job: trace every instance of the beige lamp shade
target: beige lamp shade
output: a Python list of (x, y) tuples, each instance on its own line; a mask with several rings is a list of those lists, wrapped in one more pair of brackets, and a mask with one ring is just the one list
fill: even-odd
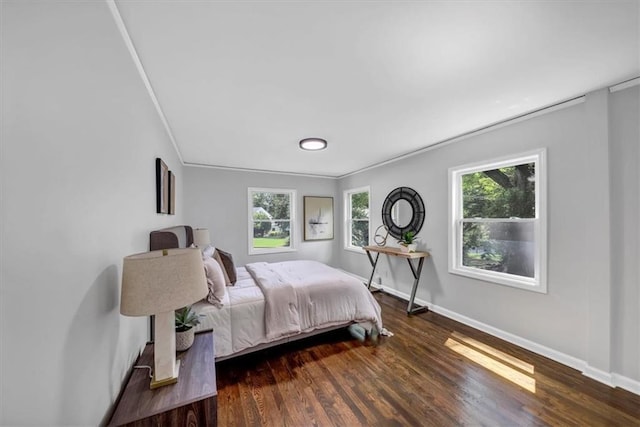
[(211, 242), (210, 237), (209, 230), (205, 228), (199, 228), (194, 230), (194, 243), (197, 247), (202, 249), (207, 247)]
[(126, 256), (123, 261), (123, 268), (120, 313), (124, 315), (131, 316), (146, 316), (175, 310), (198, 301), (208, 295), (208, 289), (200, 250), (191, 249), (169, 249), (164, 251), (155, 251)]

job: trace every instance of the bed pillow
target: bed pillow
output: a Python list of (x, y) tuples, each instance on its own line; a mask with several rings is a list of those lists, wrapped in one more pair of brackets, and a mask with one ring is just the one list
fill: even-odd
[(207, 245), (207, 247), (203, 249), (202, 250), (203, 261), (205, 258), (209, 258), (213, 257), (213, 255), (215, 251), (215, 247), (214, 247), (211, 245)]
[(203, 260), (205, 272), (209, 289), (209, 291), (206, 299), (210, 303), (218, 307), (222, 307), (222, 303), (226, 290), (226, 284), (225, 279), (221, 265), (213, 258), (210, 257)]
[(214, 253), (214, 257), (220, 262), (227, 277), (227, 285), (235, 285), (237, 278), (236, 271), (232, 256), (230, 253), (223, 251), (217, 248)]

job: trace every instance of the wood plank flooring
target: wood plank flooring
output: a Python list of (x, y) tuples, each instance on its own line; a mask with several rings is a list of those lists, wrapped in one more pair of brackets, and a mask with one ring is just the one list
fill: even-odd
[(381, 337), (377, 343), (361, 343), (342, 330), (222, 362), (217, 364), (218, 396), (218, 420), (220, 426), (502, 426), (640, 426), (640, 397), (624, 390), (611, 388), (586, 377), (577, 371), (432, 312), (406, 317), (406, 303), (384, 293), (377, 293), (376, 298), (381, 304), (385, 326), (394, 333), (394, 337)]

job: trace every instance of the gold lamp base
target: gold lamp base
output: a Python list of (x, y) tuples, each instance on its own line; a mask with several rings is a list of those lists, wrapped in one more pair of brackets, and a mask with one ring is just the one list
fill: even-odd
[(179, 364), (179, 360), (176, 360), (175, 331), (175, 315), (173, 311), (156, 314), (156, 339), (154, 343), (154, 374), (149, 388), (153, 389), (178, 382)]
[(150, 383), (150, 389), (154, 389), (159, 388), (163, 386), (174, 384), (178, 382), (179, 371), (180, 365), (180, 361), (176, 361), (174, 373), (175, 373), (173, 377), (164, 378), (156, 381), (155, 373)]

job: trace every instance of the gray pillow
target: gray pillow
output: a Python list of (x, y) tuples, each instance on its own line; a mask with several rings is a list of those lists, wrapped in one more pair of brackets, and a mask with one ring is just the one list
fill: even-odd
[(215, 249), (214, 258), (217, 257), (220, 261), (228, 278), (228, 285), (234, 285), (237, 280), (237, 275), (235, 267), (232, 256), (230, 253), (223, 251), (219, 249)]

